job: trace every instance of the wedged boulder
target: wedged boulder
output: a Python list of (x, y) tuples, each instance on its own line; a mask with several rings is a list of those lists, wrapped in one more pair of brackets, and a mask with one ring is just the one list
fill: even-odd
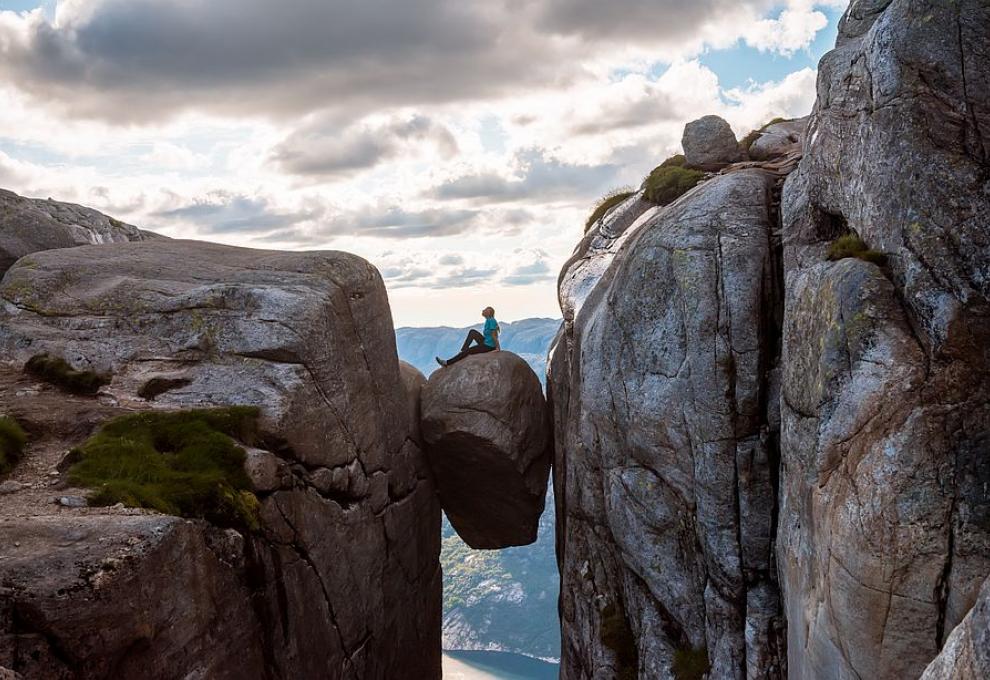
[(713, 678), (782, 677), (782, 621), (772, 556), (772, 531), (774, 523), (773, 467), (777, 452), (769, 374), (777, 352), (772, 323), (781, 293), (774, 274), (773, 195), (777, 177), (760, 169), (746, 169), (715, 177), (675, 204), (645, 211), (633, 201), (617, 210), (611, 223), (625, 227), (607, 234), (599, 230), (584, 240), (561, 276), (560, 297), (566, 320), (551, 355), (548, 385), (555, 426), (554, 486), (557, 506), (558, 556), (561, 572), (562, 678), (672, 677), (678, 659), (708, 660)]
[(539, 379), (524, 360), (511, 352), (500, 351), (471, 357), (433, 373), (423, 390), (421, 429), (443, 509), (456, 531), (472, 548), (491, 549), (530, 544), (536, 540), (539, 522), (544, 506), (551, 459), (550, 418)]
[[(16, 418), (29, 434), (29, 447), (9, 478), (24, 485), (0, 502), (0, 546), (17, 545), (14, 558), (0, 564), (0, 663), (35, 680), (72, 676), (79, 679), (209, 677), (439, 678), (441, 613), (439, 551), (440, 510), (425, 458), (415, 436), (412, 397), (400, 373), (387, 297), (379, 273), (361, 258), (339, 252), (283, 253), (166, 239), (38, 252), (12, 266), (0, 286), (0, 413)], [(260, 506), (258, 531), (219, 531), (202, 520), (188, 521), (120, 507), (61, 508), (51, 497), (86, 495), (86, 489), (65, 488), (63, 456), (110, 418), (135, 411), (184, 409), (248, 404), (261, 408), (259, 449), (247, 450), (247, 466)], [(26, 360), (39, 352), (61, 357), (78, 369), (91, 369), (113, 376), (96, 397), (64, 393), (21, 371)], [(25, 666), (44, 658), (41, 670)]]
[(34, 252), (84, 245), (136, 241), (159, 237), (109, 217), (95, 210), (78, 205), (48, 200), (29, 199), (0, 188), (0, 277), (19, 258)]
[[(788, 620), (788, 672), (792, 678), (849, 677), (894, 679), (919, 677), (972, 606), (990, 569), (990, 380), (990, 195), (986, 190), (990, 124), (990, 55), (985, 48), (990, 29), (990, 8), (982, 0), (858, 0), (851, 4), (841, 24), (837, 48), (822, 59), (804, 159), (787, 181), (782, 201), (786, 290), (781, 409), (782, 427), (781, 511), (777, 553)], [(850, 232), (887, 257), (884, 266), (852, 258), (832, 263), (825, 257), (833, 240)]]
[(808, 123), (808, 117), (771, 124), (760, 130), (759, 134), (749, 147), (748, 154), (750, 159), (756, 161), (766, 161), (800, 151), (803, 145)]
[(682, 138), (682, 145), (685, 157), (685, 162), (688, 167), (709, 170), (716, 170), (742, 159), (742, 151), (734, 133), (727, 121), (716, 115), (709, 115), (688, 123), (685, 127)]
[(941, 652), (926, 669), (919, 680), (982, 680), (990, 677), (990, 578), (984, 583), (976, 603), (964, 619), (950, 634)]

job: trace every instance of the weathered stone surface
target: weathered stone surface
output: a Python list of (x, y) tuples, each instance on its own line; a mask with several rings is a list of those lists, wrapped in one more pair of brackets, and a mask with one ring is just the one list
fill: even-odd
[(783, 156), (800, 150), (803, 146), (809, 118), (807, 117), (773, 124), (764, 128), (750, 146), (748, 153), (750, 160), (764, 161)]
[(742, 159), (742, 151), (730, 126), (724, 119), (714, 115), (708, 115), (687, 124), (682, 137), (682, 145), (687, 166), (695, 168), (714, 170)]
[(949, 636), (941, 652), (927, 668), (919, 680), (983, 680), (990, 677), (990, 578), (984, 584), (976, 603), (964, 619)]
[(39, 251), (83, 245), (146, 240), (155, 236), (109, 217), (95, 210), (76, 205), (49, 200), (28, 199), (0, 188), (0, 277), (20, 257)]
[[(805, 158), (785, 187), (783, 210), (787, 294), (783, 343), (781, 508), (778, 553), (788, 621), (789, 678), (824, 678), (917, 678), (973, 604), (990, 568), (990, 381), (990, 197), (986, 186), (990, 141), (990, 6), (978, 0), (861, 0), (849, 6), (836, 49), (823, 58)], [(824, 262), (826, 244), (849, 229), (889, 257), (888, 269), (856, 260)]]
[(774, 433), (770, 428), (768, 375), (777, 350), (771, 327), (778, 297), (771, 235), (774, 176), (757, 168), (714, 177), (688, 198), (666, 208), (644, 211), (632, 200), (610, 219), (626, 227), (618, 236), (596, 228), (581, 244), (560, 278), (565, 325), (552, 352), (548, 384), (555, 421), (554, 483), (557, 504), (563, 638), (561, 677), (575, 679), (619, 677), (668, 678), (677, 651), (706, 650), (716, 678), (767, 677), (780, 677), (782, 624), (772, 562)]
[(433, 374), (423, 389), (421, 428), (443, 508), (453, 527), (467, 544), (475, 548), (500, 548), (529, 544), (536, 540), (539, 520), (543, 510), (551, 458), (551, 443), (549, 414), (539, 379), (525, 361), (511, 352), (499, 351), (470, 357)]
[[(11, 477), (32, 485), (0, 502), (0, 546), (21, 542), (17, 563), (0, 559), (0, 583), (13, 589), (0, 600), (0, 663), (33, 678), (123, 678), (229, 677), (440, 678), (439, 506), (425, 459), (415, 440), (408, 394), (401, 380), (387, 298), (379, 274), (360, 258), (337, 252), (294, 254), (251, 250), (185, 241), (157, 240), (39, 252), (13, 266), (0, 285), (0, 412), (16, 417), (33, 436), (26, 456)], [(65, 453), (111, 416), (139, 409), (174, 409), (234, 404), (259, 405), (267, 451), (249, 451), (248, 467), (261, 501), (262, 530), (250, 535), (216, 531), (207, 525), (121, 508), (65, 508), (49, 503), (53, 493), (44, 487)], [(67, 396), (20, 373), (24, 360), (40, 351), (63, 356), (75, 365), (114, 373), (98, 398)], [(137, 395), (149, 380), (165, 377), (179, 381), (152, 402)], [(92, 579), (89, 573), (110, 559), (124, 564)], [(22, 668), (28, 657), (46, 659), (40, 670)], [(80, 495), (82, 490), (64, 489), (58, 495)]]

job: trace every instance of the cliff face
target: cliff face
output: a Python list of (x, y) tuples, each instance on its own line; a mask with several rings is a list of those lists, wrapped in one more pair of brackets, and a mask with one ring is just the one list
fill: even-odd
[[(760, 145), (757, 162), (735, 163), (666, 207), (653, 206), (641, 191), (594, 224), (561, 274), (559, 289), (565, 321), (551, 355), (548, 381), (556, 428), (555, 486), (561, 590), (562, 678), (682, 676), (686, 667), (709, 668), (711, 678), (917, 678), (970, 610), (990, 569), (990, 468), (987, 463), (990, 324), (990, 204), (987, 197), (990, 118), (990, 7), (980, 1), (858, 0), (843, 18), (837, 48), (821, 61), (817, 102), (802, 146)], [(974, 640), (973, 616), (953, 640)], [(857, 247), (840, 254), (832, 244), (842, 236)]]
[[(772, 235), (776, 176), (762, 169), (752, 168), (717, 176), (667, 208), (649, 208), (634, 220), (644, 201), (634, 198), (611, 215), (565, 274), (565, 328), (552, 355), (549, 385), (559, 431), (554, 485), (558, 500), (558, 550), (562, 577), (563, 677), (592, 678), (608, 671), (622, 677), (665, 677), (679, 657), (707, 654), (716, 677), (742, 677), (748, 665), (759, 677), (779, 675), (781, 630), (771, 552), (774, 509), (771, 466), (775, 461), (775, 424), (770, 422), (768, 377), (777, 345), (771, 325), (778, 302)], [(566, 293), (588, 289), (582, 268), (594, 274), (619, 238), (609, 238), (622, 222), (628, 223), (627, 237), (587, 297)]]
[[(0, 414), (14, 417), (29, 434), (28, 449), (11, 474), (0, 507), (0, 665), (33, 678), (438, 678), (440, 674), (440, 510), (418, 438), (416, 381), (400, 375), (387, 299), (379, 274), (363, 260), (343, 253), (275, 253), (180, 241), (158, 241), (42, 251), (20, 260), (0, 284)], [(248, 450), (248, 468), (259, 503), (257, 530), (238, 530), (122, 507), (73, 507), (86, 490), (69, 487), (65, 454), (113, 416), (228, 405), (260, 406), (260, 448)], [(41, 352), (64, 358), (76, 367), (113, 376), (97, 396), (70, 395), (21, 371), (25, 361)]]
[[(853, 3), (841, 27), (837, 49), (821, 61), (818, 97), (804, 160), (785, 190), (786, 288), (782, 404), (781, 526), (778, 551), (786, 599), (791, 677), (916, 678), (971, 607), (990, 568), (990, 468), (986, 452), (990, 434), (990, 315), (990, 199), (987, 192), (990, 139), (990, 57), (986, 49), (990, 28), (990, 7), (984, 2), (893, 1)], [(887, 255), (886, 267), (856, 260), (822, 261), (828, 242), (846, 232), (856, 232), (870, 247)]]

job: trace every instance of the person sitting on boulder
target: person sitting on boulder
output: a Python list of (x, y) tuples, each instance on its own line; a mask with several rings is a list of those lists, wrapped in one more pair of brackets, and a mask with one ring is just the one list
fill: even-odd
[(487, 307), (481, 312), (485, 320), (483, 334), (474, 329), (470, 330), (462, 346), (460, 353), (446, 360), (436, 356), (436, 360), (440, 366), (447, 366), (453, 364), (470, 355), (479, 354), (500, 350), (500, 344), (499, 339), (500, 327), (494, 316), (495, 310), (491, 307)]

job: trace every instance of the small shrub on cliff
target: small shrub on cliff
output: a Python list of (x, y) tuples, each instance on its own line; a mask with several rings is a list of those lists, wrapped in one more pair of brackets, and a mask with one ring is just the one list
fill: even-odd
[(684, 167), (686, 163), (686, 157), (682, 154), (677, 154), (663, 161), (659, 167), (663, 168), (670, 167)]
[(775, 117), (761, 127), (748, 133), (740, 142), (740, 147), (748, 152), (753, 143), (755, 142), (766, 129), (773, 125), (794, 120), (780, 117)]
[(608, 194), (602, 198), (586, 222), (585, 228), (585, 232), (589, 231), (593, 226), (613, 208), (632, 196), (636, 192), (625, 190), (617, 190)]
[[(675, 164), (663, 164), (651, 172), (644, 182), (643, 186), (646, 200), (658, 205), (667, 205), (675, 200), (697, 185), (705, 176), (703, 172), (687, 169)], [(668, 159), (667, 163), (674, 159)]]
[(22, 454), (27, 442), (27, 437), (17, 421), (9, 417), (0, 417), (0, 475), (10, 472)]
[(610, 603), (601, 611), (600, 638), (602, 643), (616, 655), (618, 680), (636, 680), (638, 673), (638, 650), (635, 638), (627, 619), (625, 611), (621, 604)]
[(91, 505), (105, 506), (121, 503), (128, 506), (154, 509), (167, 514), (205, 519), (217, 525), (253, 529), (258, 527), (258, 502), (244, 468), (245, 453), (232, 438), (251, 445), (256, 439), (258, 410), (250, 406), (213, 409), (127, 415), (108, 422), (92, 437), (72, 452), (79, 460), (68, 470), (71, 483), (96, 489), (90, 500)]
[(827, 255), (828, 261), (836, 261), (848, 258), (855, 258), (881, 266), (887, 264), (887, 256), (880, 252), (869, 249), (868, 245), (858, 236), (854, 234), (847, 234), (836, 239), (830, 244)]
[(689, 648), (675, 650), (672, 671), (676, 680), (702, 680), (711, 668), (706, 648), (695, 649)]
[(60, 357), (54, 357), (47, 354), (40, 354), (31, 358), (25, 365), (24, 370), (28, 373), (42, 380), (74, 394), (87, 395), (95, 395), (103, 385), (109, 384), (110, 380), (108, 376), (91, 371), (75, 369)]

